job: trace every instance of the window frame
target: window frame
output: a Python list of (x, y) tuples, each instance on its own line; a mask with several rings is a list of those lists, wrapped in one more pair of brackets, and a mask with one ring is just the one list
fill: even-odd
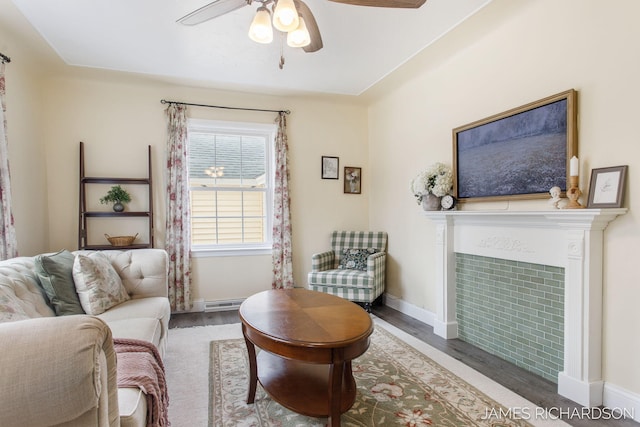
[[(188, 119), (188, 135), (193, 132), (219, 134), (228, 133), (232, 135), (266, 137), (265, 150), (265, 170), (267, 187), (265, 191), (265, 242), (259, 243), (247, 243), (200, 245), (194, 245), (190, 242), (192, 256), (196, 258), (214, 256), (236, 256), (267, 255), (272, 253), (272, 236), (271, 232), (273, 220), (273, 188), (275, 183), (274, 172), (275, 167), (274, 160), (275, 139), (277, 128), (275, 124), (248, 122), (237, 122), (202, 119)], [(189, 179), (189, 196), (191, 200), (192, 190)], [(193, 216), (190, 211), (190, 228)], [(247, 191), (244, 189), (239, 189), (235, 191)], [(211, 191), (221, 191), (219, 190), (207, 190)]]

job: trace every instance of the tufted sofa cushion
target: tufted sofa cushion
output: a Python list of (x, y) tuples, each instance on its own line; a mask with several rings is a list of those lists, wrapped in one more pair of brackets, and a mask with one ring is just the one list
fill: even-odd
[(39, 285), (39, 281), (35, 272), (35, 267), (34, 258), (30, 257), (20, 257), (0, 262), (0, 295), (8, 295), (11, 299), (16, 298), (19, 302), (20, 306), (25, 313), (31, 318), (55, 316), (54, 312), (47, 302), (47, 298), (43, 290)]
[[(168, 271), (168, 262), (166, 252), (159, 249), (155, 250), (133, 250), (125, 251), (111, 250), (101, 251), (107, 257), (121, 278), (127, 291), (132, 298), (161, 297), (168, 297), (168, 291), (166, 285)], [(86, 254), (91, 253), (88, 251), (77, 251), (73, 254)], [(164, 253), (164, 258), (158, 256), (158, 252)]]

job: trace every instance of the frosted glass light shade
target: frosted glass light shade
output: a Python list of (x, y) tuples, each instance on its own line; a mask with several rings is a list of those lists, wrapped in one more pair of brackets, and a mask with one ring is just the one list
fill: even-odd
[(253, 20), (249, 29), (249, 37), (256, 42), (266, 44), (271, 43), (273, 39), (273, 31), (270, 20), (270, 13), (266, 7), (263, 6), (258, 8)]
[(299, 17), (293, 0), (278, 0), (274, 11), (273, 22), (273, 26), (277, 29), (284, 32), (289, 32), (295, 30), (299, 24)]
[(287, 34), (287, 44), (291, 47), (303, 47), (308, 46), (311, 42), (310, 38), (310, 34), (306, 26), (305, 20), (301, 17), (299, 19), (299, 24), (297, 28)]

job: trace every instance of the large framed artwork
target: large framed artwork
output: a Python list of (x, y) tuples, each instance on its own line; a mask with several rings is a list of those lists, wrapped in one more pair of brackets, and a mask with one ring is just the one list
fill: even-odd
[(578, 155), (577, 122), (577, 92), (572, 89), (457, 128), (453, 130), (453, 158), (454, 194), (459, 202), (548, 198), (550, 187), (559, 186), (564, 194), (567, 188), (570, 158)]

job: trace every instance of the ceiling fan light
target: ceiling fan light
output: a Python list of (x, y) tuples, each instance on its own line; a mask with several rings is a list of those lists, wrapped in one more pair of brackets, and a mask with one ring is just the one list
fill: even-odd
[(273, 31), (270, 20), (270, 15), (269, 11), (266, 7), (262, 6), (258, 8), (258, 9), (249, 29), (249, 37), (256, 42), (266, 44), (271, 43), (273, 39)]
[(298, 13), (293, 0), (278, 0), (278, 1), (274, 10), (273, 21), (273, 26), (277, 29), (284, 32), (289, 32), (295, 30), (299, 24), (299, 20)]
[(292, 31), (287, 34), (287, 44), (291, 47), (303, 47), (308, 46), (311, 42), (310, 34), (304, 20), (301, 16), (299, 19), (299, 27)]

